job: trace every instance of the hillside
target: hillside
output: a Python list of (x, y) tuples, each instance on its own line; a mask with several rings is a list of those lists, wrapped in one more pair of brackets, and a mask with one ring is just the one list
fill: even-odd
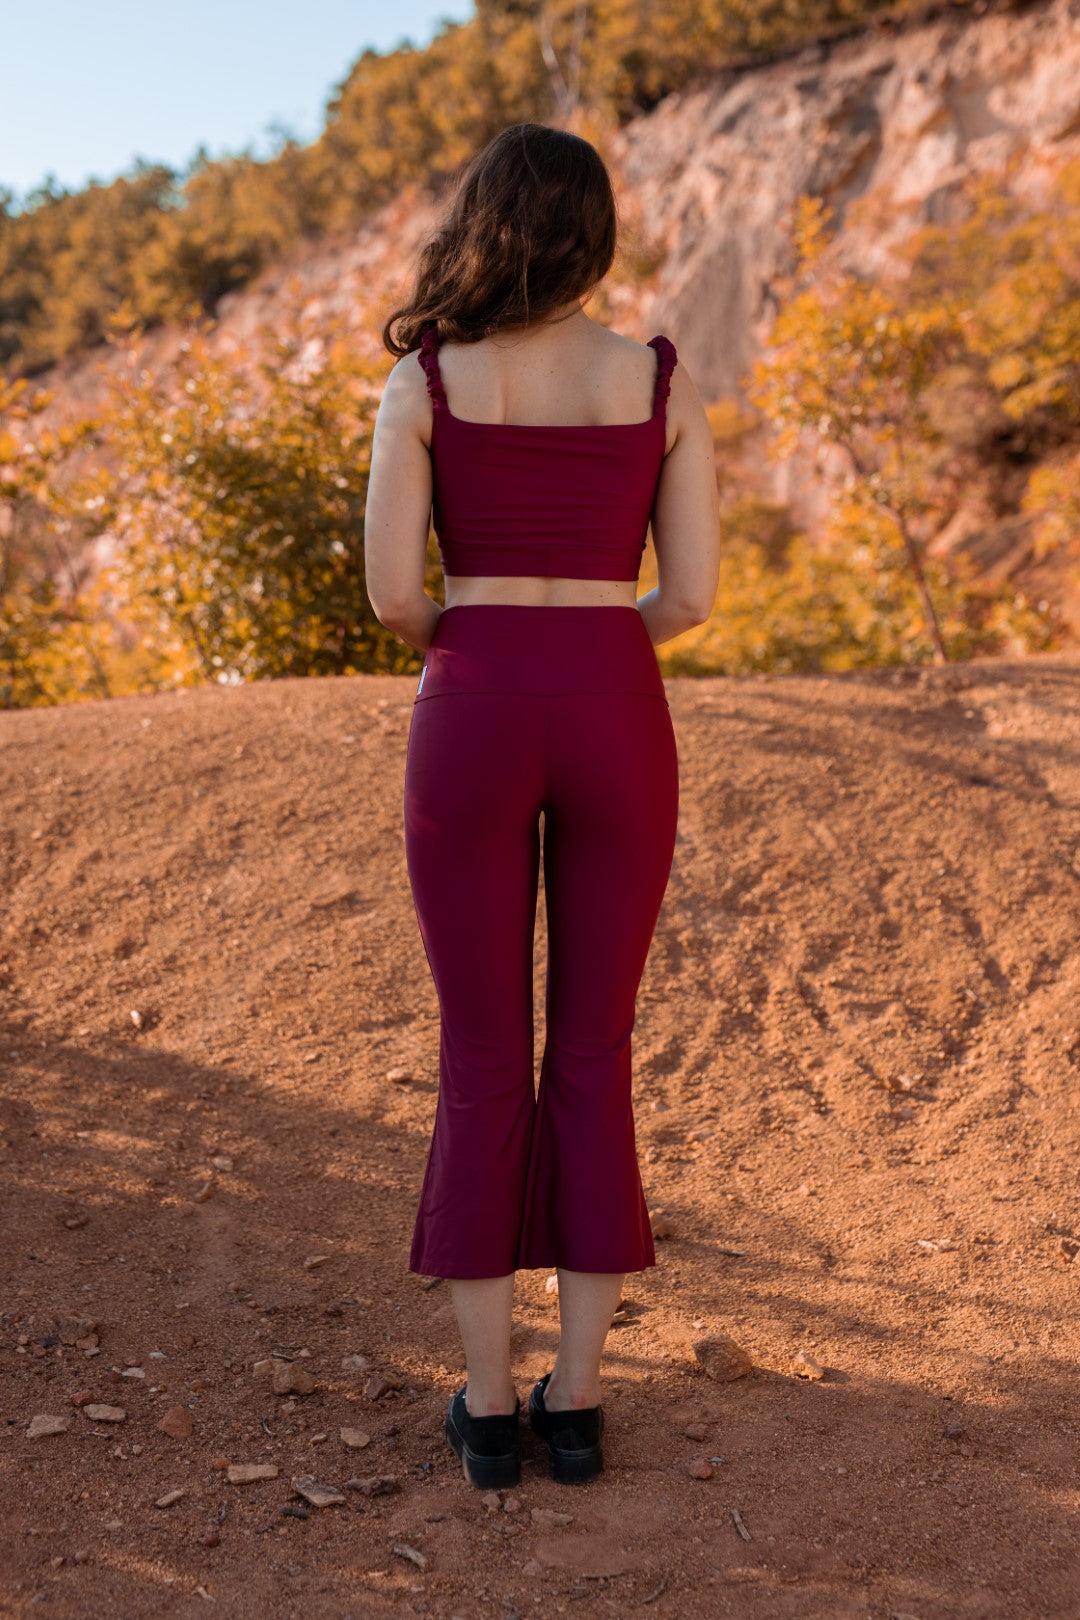
[[(521, 1489), (493, 1506), (465, 1483), (440, 1429), (461, 1366), (448, 1291), (406, 1271), (407, 1248), (436, 1101), (438, 1010), (406, 883), (400, 805), (413, 678), (283, 681), (1, 714), (0, 1114), (6, 1271), (0, 1352), (9, 1436), (3, 1452), (5, 1614), (160, 1616), (618, 1615), (643, 1605), (660, 1620), (849, 1617), (996, 1620), (1080, 1615), (1077, 1503), (1077, 1082), (1080, 1066), (1080, 659), (1044, 657), (947, 669), (667, 683), (681, 756), (680, 843), (638, 1006), (635, 1099), (646, 1194), (659, 1231), (657, 1268), (627, 1277), (626, 1314), (607, 1341), (607, 1474), (576, 1494), (552, 1485), (528, 1451)], [(551, 1363), (557, 1301), (537, 1272), (519, 1274), (515, 1367), (521, 1391)], [(330, 1482), (394, 1475), (395, 1490), (297, 1518), (291, 1478), (310, 1472)], [(704, 1376), (691, 1346), (706, 1331), (732, 1334), (755, 1370), (727, 1384)], [(313, 1373), (312, 1394), (276, 1396), (254, 1365), (277, 1349)], [(279, 1477), (244, 1487), (224, 1482), (221, 1465), (268, 1462)], [(543, 904), (535, 947), (538, 1044), (543, 1035)], [(66, 1432), (28, 1439), (34, 1414), (70, 1416)], [(92, 1421), (72, 1398), (122, 1408), (123, 1423)], [(187, 1439), (157, 1428), (176, 1405), (192, 1414)], [(797, 1376), (800, 1350), (827, 1369), (819, 1381)], [(342, 1426), (369, 1434), (367, 1448), (346, 1450)], [(691, 1461), (712, 1457), (712, 1478), (692, 1477)]]
[[(740, 399), (746, 371), (766, 343), (790, 260), (793, 203), (802, 192), (820, 195), (835, 212), (835, 259), (869, 276), (891, 267), (902, 240), (922, 222), (954, 219), (965, 178), (992, 173), (1027, 207), (1050, 207), (1060, 168), (1080, 152), (1080, 36), (1069, 0), (1027, 6), (946, 12), (921, 22), (875, 27), (832, 42), (815, 42), (769, 65), (732, 68), (673, 94), (604, 139), (605, 151), (617, 180), (626, 254), (606, 285), (603, 319), (644, 339), (659, 329), (671, 334), (706, 400)], [(293, 250), (248, 287), (221, 299), (215, 344), (244, 344), (298, 312), (314, 337), (333, 320), (352, 327), (376, 364), (389, 363), (377, 336), (382, 321), (405, 291), (409, 266), (438, 214), (438, 199), (411, 183), (357, 231)], [(1016, 513), (1021, 486), (1029, 471), (1003, 452), (970, 486), (935, 543), (936, 550), (969, 554), (986, 581), (1012, 580), (1034, 600), (1048, 599), (1080, 633), (1080, 575), (1063, 557), (1034, 558), (1031, 520)], [(725, 447), (725, 489), (789, 503), (794, 522), (814, 529), (845, 466), (836, 459), (820, 484), (812, 475), (810, 451), (774, 465), (759, 430)], [(65, 361), (37, 379), (58, 394), (44, 420), (92, 409), (104, 391), (98, 367), (125, 364), (123, 348)], [(167, 325), (149, 334), (145, 364), (167, 370), (186, 332)]]

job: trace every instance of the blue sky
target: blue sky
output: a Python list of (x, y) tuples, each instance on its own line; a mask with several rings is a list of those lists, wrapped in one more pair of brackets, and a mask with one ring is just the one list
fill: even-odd
[(426, 45), (445, 17), (463, 21), (473, 13), (472, 0), (397, 0), (393, 7), (364, 0), (304, 0), (299, 6), (280, 0), (189, 0), (181, 7), (155, 5), (148, 0), (53, 0), (49, 5), (6, 6), (3, 25), (4, 86), (0, 114), (0, 185), (15, 193), (16, 205), (51, 172), (61, 184), (76, 190), (92, 177), (107, 181), (127, 170), (138, 155), (182, 170), (201, 142), (215, 156), (249, 147), (261, 157), (277, 145), (270, 126), (283, 122), (305, 143), (319, 132), (327, 99), (366, 45), (385, 51), (407, 37), (417, 46)]

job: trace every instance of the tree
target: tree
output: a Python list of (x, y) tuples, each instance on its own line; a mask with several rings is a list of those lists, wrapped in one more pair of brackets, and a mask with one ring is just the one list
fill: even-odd
[(778, 430), (771, 447), (776, 455), (790, 454), (807, 436), (846, 455), (850, 469), (844, 488), (889, 521), (895, 530), (918, 595), (935, 662), (948, 659), (938, 612), (927, 582), (923, 551), (934, 530), (936, 486), (947, 441), (931, 406), (932, 381), (962, 346), (952, 311), (938, 304), (910, 304), (882, 281), (872, 283), (826, 264), (825, 206), (820, 198), (802, 196), (797, 204), (794, 236), (798, 259), (794, 292), (776, 319), (767, 355), (753, 364), (749, 394)]

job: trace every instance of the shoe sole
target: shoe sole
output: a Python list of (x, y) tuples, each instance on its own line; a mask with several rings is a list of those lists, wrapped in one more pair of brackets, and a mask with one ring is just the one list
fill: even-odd
[(461, 1461), (464, 1475), (469, 1483), (481, 1489), (492, 1490), (520, 1484), (521, 1470), (520, 1450), (516, 1448), (510, 1452), (494, 1456), (480, 1455), (471, 1450), (453, 1420), (452, 1413), (448, 1408), (444, 1426), (447, 1439)]
[(556, 1447), (544, 1432), (542, 1417), (538, 1414), (532, 1401), (530, 1401), (529, 1418), (534, 1433), (547, 1444), (550, 1476), (554, 1481), (563, 1484), (581, 1484), (593, 1479), (603, 1471), (602, 1445), (572, 1451)]

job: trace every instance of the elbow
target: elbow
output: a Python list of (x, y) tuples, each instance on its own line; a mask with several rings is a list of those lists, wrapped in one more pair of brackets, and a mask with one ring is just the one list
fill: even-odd
[(712, 615), (715, 599), (715, 595), (707, 600), (703, 597), (688, 596), (680, 598), (675, 611), (684, 622), (687, 629), (695, 627), (708, 621)]
[(386, 628), (395, 633), (402, 620), (408, 618), (408, 611), (404, 603), (388, 598), (373, 596), (369, 590), (367, 594), (370, 607), (377, 621)]

